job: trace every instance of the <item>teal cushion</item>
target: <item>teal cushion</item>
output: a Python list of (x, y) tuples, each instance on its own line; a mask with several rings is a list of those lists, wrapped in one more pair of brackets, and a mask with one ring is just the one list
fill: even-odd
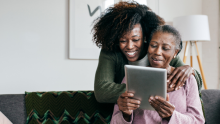
[(113, 112), (114, 104), (112, 103), (98, 103), (95, 98), (94, 93), (93, 91), (62, 91), (58, 92), (26, 92), (25, 95), (25, 102), (26, 106), (27, 118), (26, 123), (29, 124), (40, 124), (38, 123), (47, 124), (101, 124), (106, 124), (110, 123), (112, 114)]

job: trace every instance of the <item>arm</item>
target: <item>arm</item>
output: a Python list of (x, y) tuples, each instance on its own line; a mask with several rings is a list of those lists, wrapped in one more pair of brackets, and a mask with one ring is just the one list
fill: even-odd
[[(204, 116), (203, 115), (201, 103), (199, 97), (198, 90), (196, 90), (197, 88), (197, 84), (195, 78), (192, 76), (190, 76), (186, 85), (186, 98), (187, 108), (187, 112), (183, 113), (181, 113), (177, 111), (174, 110), (174, 111), (170, 119), (169, 124), (177, 124), (175, 123), (182, 124), (204, 124), (205, 122)], [(166, 123), (167, 121), (163, 119), (163, 123)]]
[(94, 90), (95, 96), (98, 102), (116, 103), (118, 98), (121, 94), (125, 92), (126, 88), (126, 86), (127, 85), (114, 82), (115, 76), (116, 60), (116, 56), (111, 52), (107, 52), (103, 50), (101, 50), (99, 58), (99, 63), (96, 72), (95, 79)]
[(112, 117), (111, 122), (110, 124), (132, 124), (133, 120), (133, 113), (131, 114), (131, 118), (130, 122), (128, 122), (124, 119), (123, 114), (119, 109), (118, 105), (116, 104), (115, 103), (114, 110)]
[(126, 93), (128, 92), (126, 90), (125, 93), (121, 94), (117, 101), (117, 104), (115, 104), (114, 111), (112, 117), (111, 124), (131, 124), (133, 121), (133, 111), (137, 109), (138, 108), (139, 108), (141, 102), (138, 100), (133, 99), (134, 94), (130, 93)]

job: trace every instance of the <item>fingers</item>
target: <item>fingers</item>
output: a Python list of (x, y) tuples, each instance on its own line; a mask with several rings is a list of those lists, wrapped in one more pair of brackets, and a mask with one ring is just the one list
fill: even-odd
[(169, 94), (167, 94), (166, 101), (169, 101)]
[(188, 74), (189, 71), (183, 71), (185, 72), (181, 71), (177, 76), (179, 76), (179, 78), (176, 86), (175, 89), (176, 90), (180, 89), (185, 83), (186, 79), (188, 79), (189, 75)]
[(127, 91), (126, 91), (119, 96), (121, 97), (133, 97), (135, 95), (132, 93), (127, 93)]
[(135, 94), (124, 92), (126, 93), (120, 94), (122, 95), (118, 98), (117, 103), (120, 109), (121, 110), (125, 111), (126, 110), (132, 110), (136, 109), (140, 107), (140, 102), (141, 104), (140, 100), (132, 99), (131, 95), (132, 96)]
[[(123, 112), (124, 114), (131, 115), (131, 114), (133, 111), (134, 110), (135, 110), (140, 107), (140, 103), (142, 103), (138, 100), (133, 99), (129, 97), (122, 97), (122, 95), (118, 98), (117, 103), (119, 107), (119, 110)], [(123, 95), (126, 96), (126, 94)]]
[(174, 75), (172, 79), (171, 78), (171, 82), (169, 86), (171, 87), (169, 88), (173, 88), (174, 86), (175, 90), (177, 90), (184, 84), (183, 80), (185, 77), (186, 76), (184, 70), (179, 70), (181, 69), (176, 68), (174, 72), (175, 73), (170, 74), (173, 75)]
[(163, 97), (157, 96), (155, 96), (155, 99), (160, 102), (164, 104), (166, 106), (170, 108), (176, 108), (168, 101), (169, 99), (169, 95), (167, 93), (167, 99), (166, 101)]
[(176, 87), (175, 83), (171, 89), (167, 83), (167, 93), (171, 92), (175, 90), (175, 85)]
[(178, 71), (179, 70), (174, 69), (174, 70), (168, 78), (167, 80), (170, 82), (170, 87), (172, 87), (172, 83), (171, 85), (172, 82), (171, 81)]
[[(171, 86), (172, 88), (172, 85), (176, 83), (176, 87), (178, 87), (180, 85), (178, 83), (180, 82), (177, 82), (179, 79), (183, 72), (177, 68), (176, 69), (175, 68), (176, 72), (174, 76), (171, 80), (170, 88)], [(177, 90), (176, 88), (174, 89)]]
[(123, 107), (130, 107), (139, 108), (140, 104), (140, 102), (141, 101), (132, 99), (126, 98), (122, 100), (119, 104)]
[(193, 72), (193, 68), (188, 65), (184, 65), (184, 66), (177, 67), (172, 73), (170, 77), (167, 79), (172, 82), (168, 85), (171, 87), (173, 87), (173, 83), (174, 85), (176, 82), (175, 90), (177, 90), (181, 88), (185, 83), (188, 78)]
[[(163, 98), (159, 96), (154, 96), (156, 97), (150, 97), (149, 101), (152, 107), (155, 108), (155, 109), (162, 118), (166, 118), (171, 116), (175, 108), (174, 106)], [(167, 96), (167, 100), (169, 100), (169, 96)]]

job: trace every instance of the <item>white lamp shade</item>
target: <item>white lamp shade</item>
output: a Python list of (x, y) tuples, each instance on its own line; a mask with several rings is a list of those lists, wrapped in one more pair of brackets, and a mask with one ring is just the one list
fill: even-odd
[(190, 16), (186, 16), (178, 17), (174, 19), (173, 25), (180, 33), (183, 42), (184, 41), (210, 41), (209, 25), (208, 21), (208, 17), (205, 15), (192, 15)]

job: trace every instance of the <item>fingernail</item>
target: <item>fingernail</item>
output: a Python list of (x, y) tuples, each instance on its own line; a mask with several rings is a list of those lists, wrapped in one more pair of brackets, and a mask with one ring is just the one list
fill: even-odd
[(183, 85), (185, 85), (184, 83)]
[(133, 94), (128, 94), (131, 96), (133, 96)]
[(178, 87), (181, 88), (181, 86)]
[(177, 88), (174, 90), (179, 90)]
[(166, 81), (169, 82), (169, 80)]
[(158, 99), (157, 95), (155, 98)]
[(172, 85), (170, 85), (170, 88), (172, 88)]
[(153, 97), (150, 97), (151, 100), (153, 100)]

